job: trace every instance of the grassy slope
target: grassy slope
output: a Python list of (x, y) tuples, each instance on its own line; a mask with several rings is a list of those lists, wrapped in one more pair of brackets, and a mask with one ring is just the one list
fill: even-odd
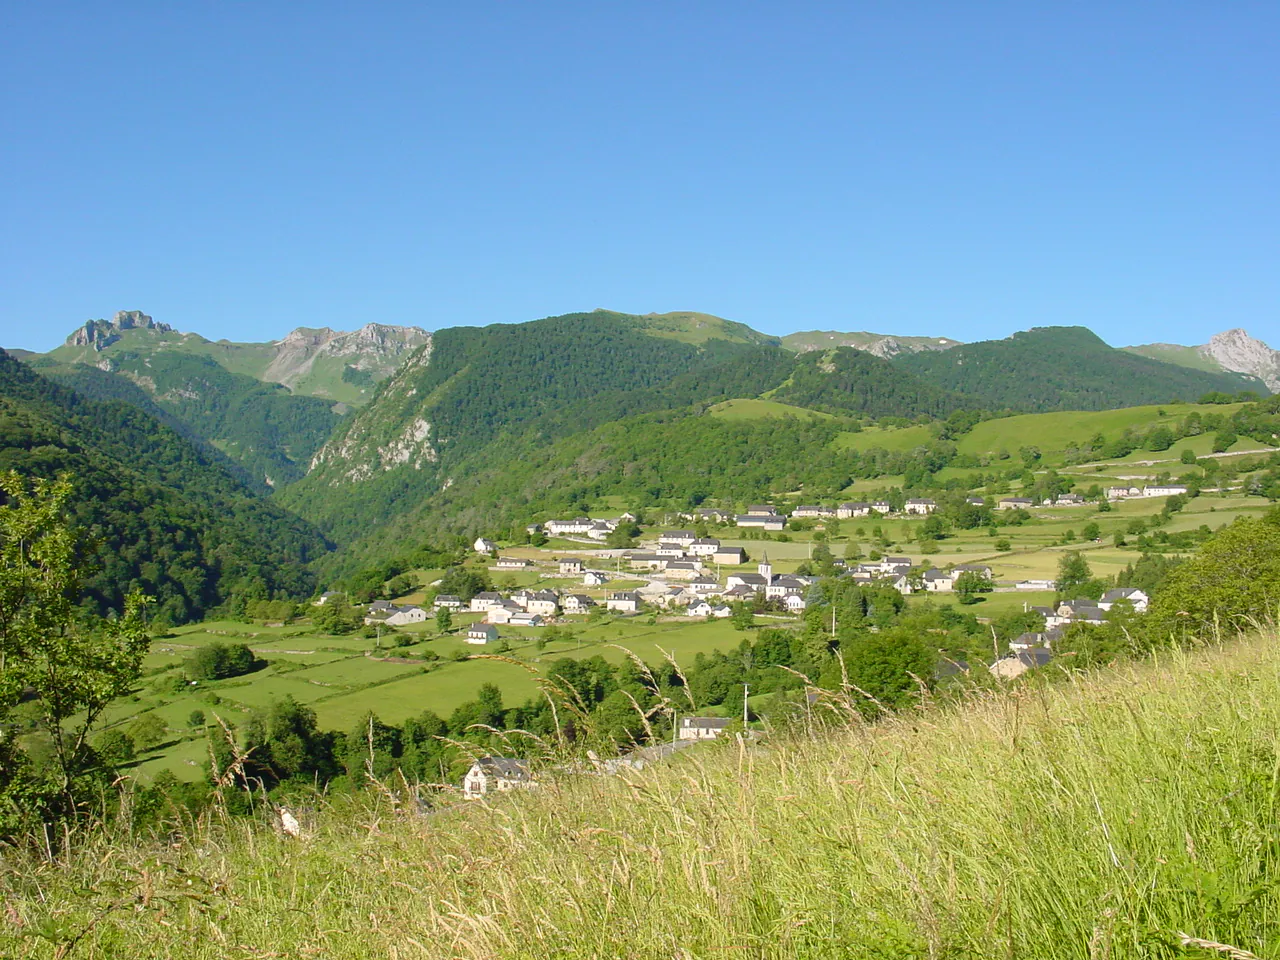
[[(1273, 957), (1280, 942), (1273, 921), (1280, 904), (1274, 878), (1280, 859), (1274, 839), (1278, 772), (1273, 731), (1280, 725), (1280, 647), (1274, 634), (1234, 645), (1107, 670), (1071, 683), (979, 697), (953, 708), (743, 750), (734, 743), (706, 745), (639, 774), (549, 782), (542, 790), (423, 818), (381, 807), (375, 790), (357, 807), (301, 811), (307, 838), (298, 842), (246, 825), (188, 831), (185, 839), (153, 848), (95, 839), (58, 872), (39, 866), (7, 872), (2, 882), (12, 921), (85, 935), (75, 955), (207, 958), (244, 955), (351, 957), (921, 957), (1126, 958), (1186, 955), (1177, 944), (1183, 933)], [(36, 937), (11, 941), (19, 956), (53, 956), (51, 944)]]
[(1200, 353), (1196, 347), (1158, 343), (1121, 348), (1130, 352), (1153, 359), (1190, 368), (1212, 372), (1223, 372), (1223, 367), (1215, 360)]
[(834, 415), (772, 400), (742, 398), (730, 400), (713, 405), (707, 412), (711, 415), (722, 419), (735, 421), (794, 417), (802, 419), (831, 419)]

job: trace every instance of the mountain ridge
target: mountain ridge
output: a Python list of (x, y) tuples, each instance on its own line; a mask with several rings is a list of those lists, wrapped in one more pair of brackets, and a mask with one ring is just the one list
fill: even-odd
[(1233, 328), (1213, 335), (1206, 344), (1191, 347), (1174, 344), (1154, 343), (1124, 347), (1125, 350), (1144, 356), (1197, 369), (1219, 370), (1257, 376), (1273, 393), (1280, 392), (1280, 350), (1272, 349), (1266, 342), (1250, 336), (1244, 328)]

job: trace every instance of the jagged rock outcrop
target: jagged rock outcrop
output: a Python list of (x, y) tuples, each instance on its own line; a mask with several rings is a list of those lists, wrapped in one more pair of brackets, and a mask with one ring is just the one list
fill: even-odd
[(335, 331), (329, 328), (299, 328), (275, 343), (276, 353), (263, 375), (263, 379), (284, 384), (292, 388), (312, 370), (318, 360), (325, 357), (355, 358), (349, 365), (370, 374), (376, 380), (386, 377), (396, 370), (405, 357), (429, 341), (430, 334), (418, 327), (369, 323), (354, 332)]
[[(371, 479), (380, 472), (406, 465), (418, 470), (439, 460), (439, 452), (432, 438), (432, 426), (423, 407), (428, 398), (420, 395), (415, 385), (416, 375), (430, 364), (433, 343), (431, 334), (419, 331), (424, 336), (421, 349), (401, 365), (383, 389), (376, 415), (357, 416), (346, 423), (312, 459), (310, 471), (324, 468), (328, 484), (334, 486)], [(398, 331), (406, 329), (393, 327), (370, 331), (367, 335), (376, 336), (389, 330)], [(355, 335), (363, 334), (377, 324), (369, 324)]]
[(1211, 359), (1228, 371), (1252, 375), (1260, 378), (1273, 393), (1280, 392), (1280, 351), (1274, 350), (1266, 343), (1250, 336), (1244, 329), (1236, 328), (1214, 335), (1207, 344), (1197, 348), (1201, 355)]
[(158, 323), (151, 317), (139, 311), (117, 311), (111, 321), (100, 319), (91, 319), (75, 331), (67, 338), (66, 343), (72, 346), (91, 347), (98, 352), (118, 340), (122, 331), (132, 329), (146, 329), (164, 333), (174, 330), (169, 324)]

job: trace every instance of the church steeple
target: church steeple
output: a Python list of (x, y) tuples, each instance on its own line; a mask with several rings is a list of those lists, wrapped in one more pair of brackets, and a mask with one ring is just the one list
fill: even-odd
[(766, 583), (772, 583), (772, 566), (767, 557), (767, 551), (762, 556), (761, 560), (758, 565), (758, 574), (765, 579)]

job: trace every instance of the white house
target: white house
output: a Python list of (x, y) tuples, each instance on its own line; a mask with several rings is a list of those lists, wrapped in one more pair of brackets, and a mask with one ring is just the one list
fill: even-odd
[(524, 605), (526, 611), (531, 614), (538, 614), (544, 616), (553, 616), (559, 612), (559, 596), (552, 590), (541, 590), (533, 593), (528, 596)]
[(870, 509), (875, 512), (883, 515), (887, 515), (893, 513), (893, 507), (890, 502), (881, 500), (870, 503)]
[(583, 574), (583, 584), (587, 586), (601, 586), (609, 582), (609, 577), (601, 572), (588, 570)]
[(838, 519), (845, 519), (869, 516), (871, 509), (871, 504), (864, 502), (851, 502), (842, 504), (837, 508), (836, 515)]
[(916, 515), (926, 515), (936, 511), (936, 503), (934, 500), (925, 498), (913, 498), (905, 500), (904, 510), (907, 514)]
[(499, 557), (496, 563), (497, 570), (525, 570), (532, 566), (532, 562), (526, 559), (513, 557)]
[(1142, 489), (1136, 486), (1118, 486), (1108, 488), (1106, 496), (1108, 500), (1116, 500), (1142, 496)]
[(484, 554), (490, 554), (496, 552), (499, 548), (497, 543), (484, 537), (480, 537), (474, 542), (473, 547), (476, 552)]
[(712, 605), (704, 599), (690, 603), (686, 609), (687, 615), (693, 617), (707, 617), (711, 616), (713, 609)]
[(713, 557), (720, 548), (720, 540), (712, 538), (704, 538), (700, 539), (696, 539), (688, 546), (687, 551), (690, 555), (698, 557)]
[(569, 520), (550, 520), (545, 525), (545, 529), (548, 535), (553, 536), (578, 535), (586, 535), (591, 529), (594, 522), (588, 518), (582, 517)]
[(468, 629), (464, 642), (475, 645), (482, 645), (494, 641), (498, 639), (498, 632), (495, 626), (488, 624), (475, 624)]
[(682, 740), (701, 740), (714, 739), (724, 733), (732, 721), (724, 718), (698, 717), (686, 717), (681, 719), (678, 729), (678, 738)]
[(635, 591), (624, 591), (611, 594), (606, 601), (606, 608), (611, 611), (630, 613), (638, 612), (641, 600)]
[(716, 618), (728, 618), (732, 616), (733, 610), (729, 605), (721, 605), (713, 608), (711, 615)]
[(520, 788), (530, 788), (534, 783), (526, 762), (519, 759), (489, 756), (481, 758), (475, 761), (464, 777), (462, 788), (465, 799), (478, 799), (492, 792), (505, 792)]
[(601, 541), (605, 541), (616, 527), (616, 523), (612, 523), (607, 521), (595, 521), (587, 531), (587, 536), (591, 539)]
[(458, 610), (462, 608), (463, 604), (459, 597), (452, 595), (446, 595), (442, 594), (435, 597), (433, 603), (433, 609), (446, 608), (450, 610)]
[(796, 507), (792, 512), (792, 516), (798, 518), (828, 518), (837, 516), (836, 510), (832, 508), (818, 505), (802, 505)]
[(470, 601), (469, 608), (471, 612), (484, 612), (494, 607), (503, 603), (504, 597), (499, 593), (491, 591), (486, 591), (474, 595)]
[(1162, 497), (1188, 494), (1188, 488), (1184, 485), (1148, 485), (1144, 491), (1144, 496), (1149, 497)]
[(954, 584), (954, 578), (950, 573), (936, 568), (931, 568), (922, 574), (922, 582), (926, 590), (930, 592), (949, 592), (953, 590)]
[(1106, 591), (1098, 602), (1098, 607), (1105, 611), (1109, 611), (1118, 603), (1128, 602), (1136, 613), (1146, 613), (1150, 600), (1149, 596), (1142, 590), (1135, 588), (1116, 588)]
[(579, 594), (570, 594), (562, 597), (562, 605), (565, 612), (569, 614), (578, 614), (587, 613), (591, 607), (595, 605), (595, 601), (587, 595)]
[(697, 539), (696, 535), (693, 531), (685, 530), (670, 530), (661, 534), (658, 542), (662, 545), (672, 545), (680, 547), (682, 550), (692, 545)]
[(784, 604), (789, 612), (796, 613), (804, 611), (807, 606), (807, 602), (799, 593), (791, 593), (786, 595), (783, 599)]

